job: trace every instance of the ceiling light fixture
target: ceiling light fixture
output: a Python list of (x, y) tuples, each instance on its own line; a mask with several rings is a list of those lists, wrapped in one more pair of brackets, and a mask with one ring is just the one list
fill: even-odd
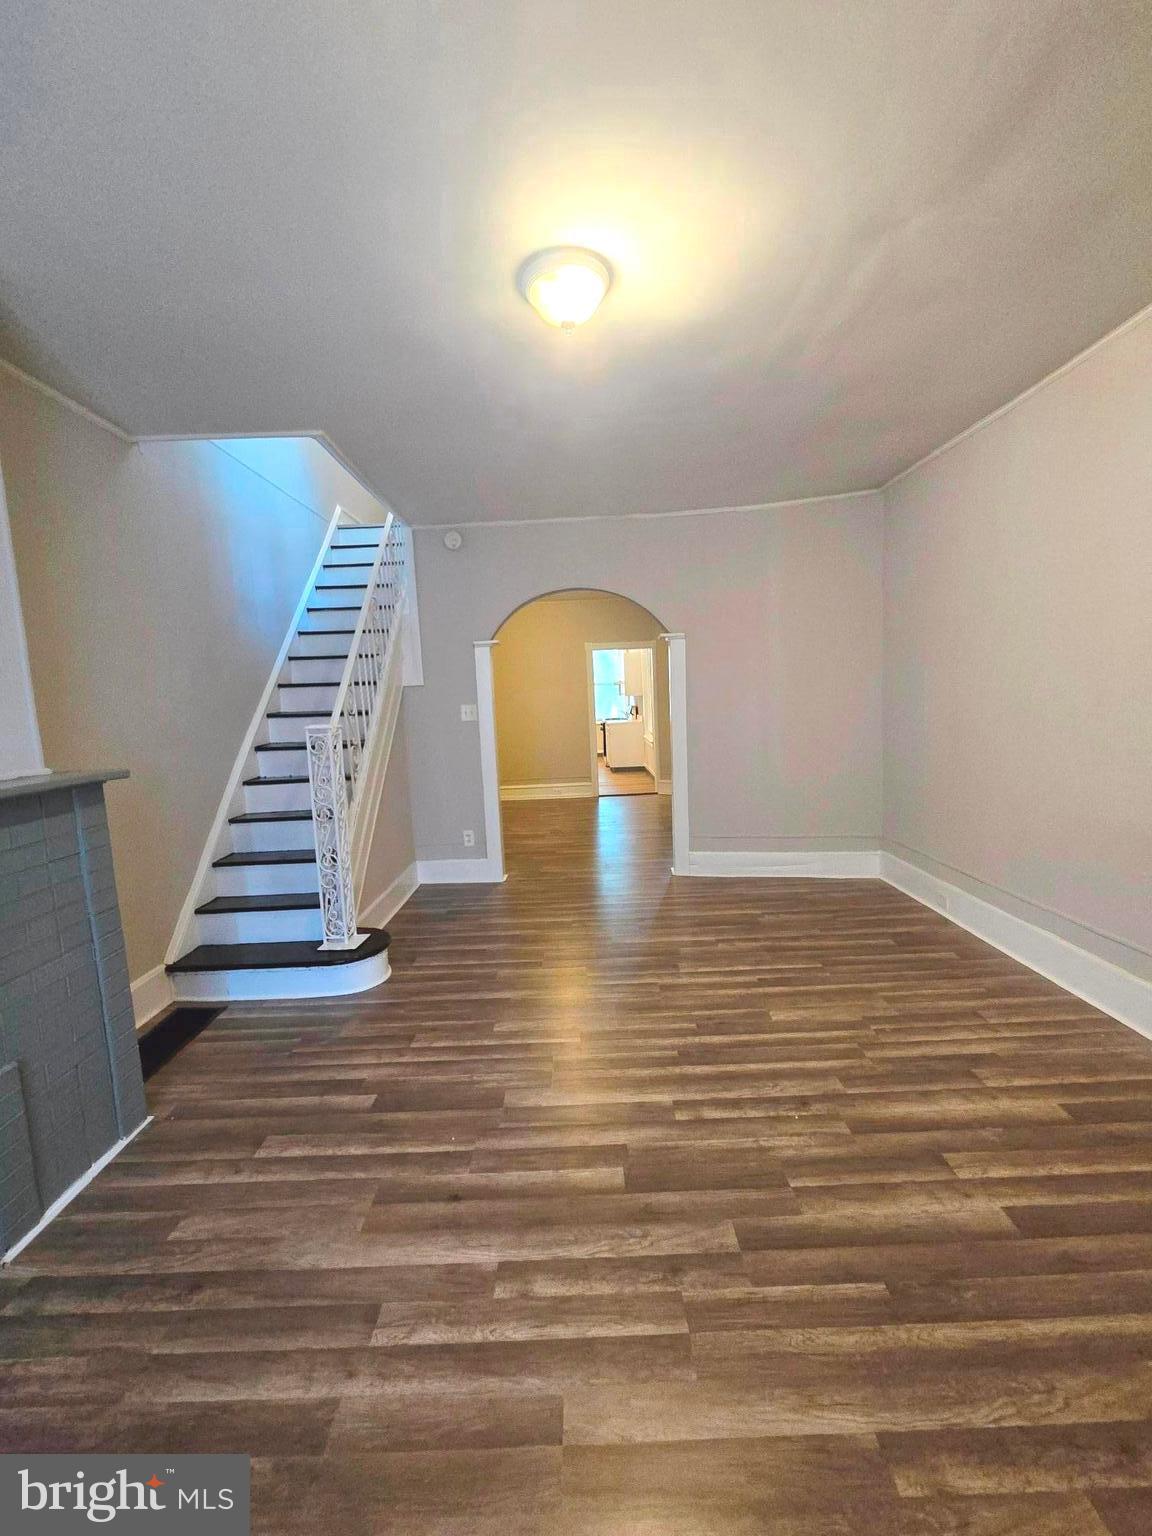
[(547, 323), (569, 333), (595, 313), (612, 283), (612, 272), (606, 261), (594, 252), (580, 247), (553, 247), (534, 254), (525, 261), (518, 274), (518, 287), (525, 299)]

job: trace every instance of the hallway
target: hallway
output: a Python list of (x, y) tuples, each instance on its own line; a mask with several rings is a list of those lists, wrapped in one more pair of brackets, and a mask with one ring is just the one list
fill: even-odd
[(636, 769), (614, 770), (608, 767), (601, 756), (597, 761), (597, 793), (602, 797), (621, 795), (656, 794), (656, 785), (652, 774), (645, 769)]
[(897, 1536), (1131, 1536), (1152, 1526), (1152, 1045), (881, 882), (672, 879), (667, 796), (507, 803), (505, 885), (421, 888), (393, 922), (393, 979), (377, 992), (324, 1003), (231, 1007), (149, 1084), (155, 1121), (0, 1279), (0, 1350), (9, 1361), (0, 1450), (251, 1451), (255, 1531), (280, 1536)]

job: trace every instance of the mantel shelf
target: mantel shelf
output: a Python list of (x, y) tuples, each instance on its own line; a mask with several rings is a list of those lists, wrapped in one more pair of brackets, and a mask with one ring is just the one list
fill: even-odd
[(4, 779), (0, 779), (0, 801), (123, 779), (129, 778), (129, 771), (125, 769), (50, 772)]

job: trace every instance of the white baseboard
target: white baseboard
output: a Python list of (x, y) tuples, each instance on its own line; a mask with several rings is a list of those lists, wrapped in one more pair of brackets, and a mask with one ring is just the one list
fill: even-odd
[(880, 874), (880, 854), (872, 850), (751, 852), (750, 851), (689, 851), (688, 874), (713, 877), (878, 878)]
[(1147, 1037), (1152, 1039), (1152, 983), (1072, 942), (889, 853), (870, 850), (832, 852), (690, 851), (687, 874), (694, 876), (829, 878), (880, 878), (1051, 981)]
[(418, 882), (422, 884), (500, 883), (505, 877), (494, 862), (484, 859), (419, 860), (417, 864)]
[(161, 963), (131, 983), (131, 990), (136, 1030), (142, 1028), (173, 1003), (174, 997), (170, 977)]
[(593, 798), (597, 793), (596, 787), (589, 780), (537, 783), (505, 784), (500, 787), (500, 800), (505, 801), (548, 799)]
[(670, 796), (672, 793), (672, 780), (669, 778), (665, 779), (657, 779), (656, 784), (657, 793), (660, 795)]
[(880, 853), (881, 875), (887, 882), (1081, 999), (1104, 1011), (1145, 1036), (1152, 1038), (1152, 984), (1074, 944), (889, 853)]
[(153, 1120), (150, 1114), (131, 1132), (112, 1146), (83, 1174), (68, 1187), (45, 1211), (36, 1226), (22, 1237), (0, 1257), (0, 1264), (7, 1264), (14, 1260), (115, 1157)]
[(365, 927), (383, 927), (415, 892), (420, 883), (417, 864), (413, 862), (386, 887), (383, 892), (359, 912), (359, 924)]

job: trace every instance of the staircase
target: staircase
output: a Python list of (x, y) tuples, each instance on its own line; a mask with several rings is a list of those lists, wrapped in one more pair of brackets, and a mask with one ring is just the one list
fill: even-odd
[(215, 1001), (333, 996), (360, 991), (388, 979), (388, 933), (357, 928), (355, 913), (400, 700), (404, 627), (409, 599), (406, 530), (391, 517), (382, 526), (347, 525), (335, 517), (238, 758), (169, 952), (166, 969), (177, 1001)]

